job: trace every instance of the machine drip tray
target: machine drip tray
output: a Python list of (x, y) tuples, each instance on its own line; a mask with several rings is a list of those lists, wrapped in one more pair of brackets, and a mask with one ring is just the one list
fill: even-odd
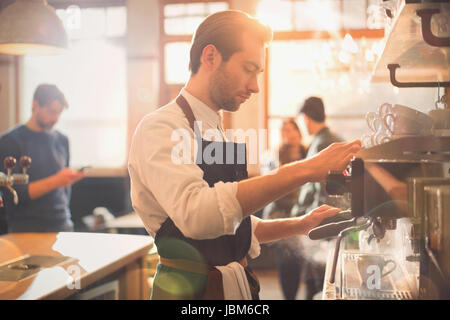
[[(401, 268), (395, 261), (394, 256), (385, 254), (343, 252), (341, 257), (342, 261), (340, 290), (344, 299), (370, 299), (393, 300), (402, 300), (415, 299), (415, 295), (411, 289), (415, 286), (407, 281), (413, 278), (406, 277)], [(376, 288), (369, 288), (367, 282), (379, 284)], [(373, 273), (368, 274), (365, 270), (373, 270)], [(370, 280), (378, 279), (378, 281), (372, 281)], [(386, 277), (381, 275), (386, 273)]]
[(66, 261), (73, 259), (74, 258), (63, 256), (49, 256), (29, 255), (25, 255), (13, 261), (8, 262), (0, 266), (0, 281), (20, 281), (33, 275), (37, 273), (43, 269), (53, 267)]

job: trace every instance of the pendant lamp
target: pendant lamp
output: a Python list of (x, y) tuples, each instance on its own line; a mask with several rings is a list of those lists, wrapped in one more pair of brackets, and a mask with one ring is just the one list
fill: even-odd
[(46, 0), (18, 0), (6, 6), (0, 12), (0, 53), (15, 55), (42, 55), (57, 54), (63, 52), (68, 46), (68, 38), (62, 23), (53, 7), (49, 6)]

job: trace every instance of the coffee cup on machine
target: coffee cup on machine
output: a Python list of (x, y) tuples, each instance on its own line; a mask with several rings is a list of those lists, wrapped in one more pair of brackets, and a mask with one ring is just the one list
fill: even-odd
[(392, 112), (386, 113), (383, 117), (383, 122), (389, 132), (389, 134), (393, 136), (412, 135), (420, 135), (429, 134), (433, 126), (433, 119), (428, 115), (417, 110), (404, 106), (396, 104), (392, 108)]
[(428, 115), (432, 118), (433, 122), (433, 129), (438, 130), (446, 129), (450, 129), (450, 109), (435, 109), (428, 112)]
[[(362, 280), (362, 287), (366, 289), (381, 289), (381, 279), (386, 276), (393, 272), (396, 268), (396, 262), (390, 259), (386, 260), (382, 255), (366, 254), (368, 255), (361, 255), (358, 257), (357, 264), (358, 272)], [(388, 264), (392, 266), (388, 269)]]
[(383, 118), (385, 114), (390, 113), (392, 113), (392, 105), (388, 103), (384, 103), (378, 107), (377, 111), (380, 118)]
[(366, 115), (365, 119), (368, 126), (373, 132), (377, 132), (379, 127), (382, 123), (381, 124), (380, 118), (378, 114), (374, 112), (368, 112)]

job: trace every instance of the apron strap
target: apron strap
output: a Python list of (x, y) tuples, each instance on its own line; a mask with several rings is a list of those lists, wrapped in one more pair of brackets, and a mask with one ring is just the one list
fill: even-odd
[(164, 265), (165, 266), (180, 270), (198, 274), (207, 275), (208, 273), (208, 265), (201, 263), (193, 261), (182, 259), (170, 259), (162, 257), (160, 257), (160, 264)]
[(194, 132), (194, 135), (196, 135), (201, 138), (201, 134), (200, 131), (198, 127), (195, 123), (196, 120), (191, 108), (189, 104), (185, 98), (184, 98), (181, 94), (177, 96), (176, 102), (180, 107), (188, 120), (189, 124), (191, 128)]

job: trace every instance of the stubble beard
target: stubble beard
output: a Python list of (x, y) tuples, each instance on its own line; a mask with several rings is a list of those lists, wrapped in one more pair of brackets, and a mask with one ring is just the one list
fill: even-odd
[(220, 109), (227, 111), (232, 112), (239, 110), (240, 104), (236, 101), (235, 97), (231, 94), (232, 90), (230, 88), (230, 78), (227, 73), (224, 69), (224, 64), (222, 64), (213, 75), (210, 82), (209, 91), (210, 98), (213, 103)]
[(55, 124), (50, 123), (49, 125), (49, 123), (45, 123), (40, 120), (41, 119), (36, 119), (36, 122), (39, 127), (44, 131), (49, 131), (53, 129), (51, 128), (53, 128)]

